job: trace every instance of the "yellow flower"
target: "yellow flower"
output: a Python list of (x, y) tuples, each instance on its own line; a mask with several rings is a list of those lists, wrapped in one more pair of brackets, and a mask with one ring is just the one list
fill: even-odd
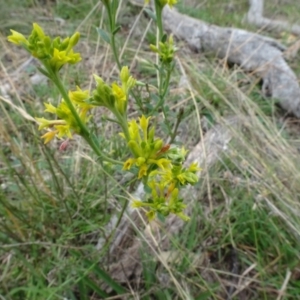
[(75, 104), (81, 105), (79, 104), (85, 103), (83, 102), (89, 98), (89, 91), (87, 90), (81, 90), (79, 86), (76, 86), (76, 91), (69, 91), (68, 95), (69, 95), (70, 100)]
[(146, 118), (143, 114), (141, 118), (139, 118), (140, 126), (143, 132), (144, 136), (144, 140), (147, 141), (148, 137), (147, 139), (147, 133), (149, 122), (149, 121), (151, 117)]
[(131, 203), (132, 208), (139, 208), (143, 206), (143, 202), (139, 200), (133, 200), (132, 205)]
[(130, 170), (132, 166), (135, 162), (136, 160), (132, 158), (131, 158), (126, 161), (125, 162), (123, 166), (123, 170)]
[(57, 136), (59, 137), (57, 138), (61, 138), (65, 136), (66, 136), (71, 139), (73, 138), (70, 130), (70, 125), (66, 124), (67, 125), (56, 125), (55, 127), (58, 131)]
[(132, 120), (128, 122), (128, 127), (130, 138), (130, 139), (135, 140), (138, 142), (142, 141), (141, 140), (141, 136), (140, 138), (138, 123), (137, 125), (136, 120)]
[(48, 120), (44, 118), (35, 118), (36, 121), (40, 124), (38, 130), (41, 130), (45, 128), (50, 128), (56, 125), (62, 125), (66, 124), (66, 122), (62, 120)]
[(81, 57), (79, 53), (74, 53), (73, 49), (70, 49), (70, 43), (68, 37), (66, 40), (69, 44), (67, 50), (59, 50), (59, 48), (65, 48), (61, 45), (57, 45), (57, 47), (54, 47), (53, 52), (49, 55), (51, 56), (50, 63), (51, 67), (56, 71), (59, 71), (62, 66), (69, 63), (70, 64), (74, 64), (80, 61)]
[(44, 144), (46, 144), (52, 140), (58, 132), (58, 130), (54, 130), (56, 131), (50, 131), (45, 134), (42, 136), (40, 137), (44, 139)]
[[(45, 144), (52, 140), (55, 135), (59, 138), (66, 137), (72, 139), (72, 133), (80, 134), (80, 128), (77, 123), (77, 122), (67, 104), (63, 99), (60, 104), (56, 107), (51, 104), (47, 103), (44, 104), (46, 108), (45, 111), (56, 115), (59, 118), (56, 120), (48, 120), (44, 118), (35, 118), (39, 124), (39, 130), (47, 128), (55, 128), (55, 130), (47, 133), (42, 136), (45, 140)], [(81, 106), (74, 104), (76, 110), (83, 123), (86, 123), (90, 118), (87, 114), (88, 110), (92, 108), (93, 106), (84, 102), (82, 102)], [(73, 100), (79, 101), (85, 97), (88, 94), (78, 88), (76, 92), (69, 92)]]
[(87, 116), (87, 114), (92, 107), (93, 109), (93, 106), (87, 104), (86, 106), (82, 107), (79, 111), (79, 116), (80, 118), (83, 122), (85, 125), (92, 117), (92, 115)]
[(72, 64), (76, 64), (77, 62), (81, 61), (81, 58), (80, 53), (74, 53), (73, 49), (71, 49), (71, 50), (67, 52), (67, 55), (69, 59), (68, 63)]
[(195, 162), (193, 163), (189, 166), (188, 171), (193, 172), (193, 173), (199, 171), (203, 170), (197, 166), (199, 165)]
[[(70, 130), (70, 126), (66, 124), (63, 124), (59, 125), (54, 125), (55, 130), (51, 131), (49, 131), (42, 136), (40, 137), (44, 139), (44, 144), (48, 143), (49, 142), (56, 136), (59, 138), (66, 136), (71, 139), (72, 139), (72, 135)], [(54, 123), (56, 121), (49, 121)], [(58, 120), (58, 121), (62, 122), (59, 120)], [(37, 117), (36, 119), (38, 119)], [(40, 131), (40, 128), (39, 129)]]
[(162, 158), (157, 160), (155, 159), (148, 159), (148, 162), (151, 163), (155, 164), (160, 168), (163, 170), (165, 170), (171, 168), (172, 164), (171, 166), (171, 161), (168, 159)]
[(77, 105), (79, 109), (79, 115), (83, 122), (86, 124), (91, 117), (92, 116), (87, 117), (87, 112), (96, 106), (87, 103), (87, 101), (90, 97), (89, 92), (88, 90), (81, 90), (79, 86), (76, 86), (76, 91), (69, 91), (68, 95), (69, 95), (70, 100), (72, 101), (76, 108)]
[(50, 61), (50, 63), (54, 70), (59, 71), (62, 66), (70, 61), (70, 59), (68, 56), (66, 51), (60, 51), (56, 48), (54, 48), (53, 55)]
[(151, 221), (155, 218), (156, 214), (154, 210), (151, 210), (147, 212), (146, 215), (149, 221)]
[(142, 177), (147, 175), (148, 165), (146, 164), (144, 164), (141, 166), (140, 167), (138, 175), (138, 179), (141, 179)]
[(20, 33), (13, 30), (10, 30), (12, 34), (13, 35), (11, 35), (7, 37), (8, 41), (13, 43), (17, 45), (21, 45), (23, 44), (27, 45), (29, 44), (27, 40), (24, 35), (23, 35)]
[(58, 109), (51, 104), (49, 103), (44, 103), (44, 104), (46, 108), (44, 111), (45, 112), (49, 112), (53, 114), (56, 114), (57, 110)]
[(120, 87), (115, 83), (113, 83), (112, 86), (112, 92), (115, 98), (115, 106), (118, 111), (122, 114), (124, 114), (126, 106), (127, 98), (127, 97), (122, 88)]
[(41, 129), (47, 128), (51, 126), (52, 126), (52, 125), (51, 121), (44, 118), (35, 118), (35, 120), (39, 123), (39, 127), (38, 130), (43, 130)]

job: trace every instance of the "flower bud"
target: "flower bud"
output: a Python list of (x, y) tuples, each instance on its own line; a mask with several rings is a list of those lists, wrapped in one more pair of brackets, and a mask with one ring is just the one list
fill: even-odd
[(112, 94), (114, 95), (115, 99), (115, 103), (116, 109), (121, 113), (119, 114), (124, 114), (125, 112), (126, 105), (127, 103), (127, 99), (126, 95), (121, 87), (120, 87), (115, 83), (113, 83), (112, 86)]
[(197, 175), (193, 173), (189, 172), (184, 173), (183, 175), (185, 179), (188, 183), (193, 184), (197, 183), (198, 179)]
[(148, 126), (149, 125), (149, 121), (151, 117), (146, 118), (143, 114), (141, 118), (139, 118), (140, 126), (144, 133), (145, 138), (146, 138)]
[(35, 32), (38, 36), (40, 40), (43, 40), (45, 36), (43, 29), (36, 23), (33, 23), (33, 32)]
[(140, 167), (141, 165), (145, 163), (146, 159), (143, 157), (138, 157), (136, 161), (136, 166)]
[(143, 155), (143, 154), (140, 147), (135, 140), (131, 140), (128, 142), (128, 146), (131, 150), (135, 157), (142, 157)]
[(123, 66), (125, 67), (122, 67), (120, 74), (120, 78), (122, 83), (127, 83), (128, 80), (130, 76), (128, 66)]
[(71, 37), (69, 43), (69, 47), (73, 48), (78, 42), (80, 38), (80, 34), (79, 32), (75, 32)]
[(154, 139), (155, 131), (155, 127), (152, 127), (149, 131), (148, 136), (148, 140), (152, 141)]
[(71, 49), (70, 45), (69, 47), (70, 38), (68, 37), (64, 39), (61, 43), (59, 48), (61, 49), (59, 50), (66, 50), (66, 52), (69, 52), (67, 51)]
[(154, 143), (154, 148), (157, 152), (158, 151), (162, 148), (163, 144), (163, 141), (161, 139), (157, 139)]

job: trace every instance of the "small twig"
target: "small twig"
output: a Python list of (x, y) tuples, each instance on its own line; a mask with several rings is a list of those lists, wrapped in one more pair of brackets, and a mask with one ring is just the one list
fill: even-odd
[[(258, 273), (251, 278), (247, 280), (245, 278), (247, 274), (251, 272), (251, 271), (257, 267), (257, 265), (258, 264), (254, 263), (245, 270), (241, 275), (239, 279), (239, 281), (236, 290), (232, 295), (232, 299), (233, 298), (236, 296), (243, 290), (253, 282), (255, 281), (258, 276), (259, 278), (259, 273)], [(244, 283), (241, 282), (245, 281), (244, 282)]]
[(290, 270), (288, 269), (287, 268), (286, 276), (284, 281), (282, 285), (280, 291), (279, 289), (279, 294), (277, 298), (275, 299), (277, 300), (281, 300), (281, 299), (284, 295), (285, 291), (287, 287), (287, 285), (292, 274)]

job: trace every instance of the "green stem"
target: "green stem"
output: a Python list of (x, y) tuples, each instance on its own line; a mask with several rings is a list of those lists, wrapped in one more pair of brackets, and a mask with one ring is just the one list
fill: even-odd
[(165, 110), (164, 106), (162, 106), (162, 111), (165, 118), (165, 123), (167, 127), (169, 135), (171, 136), (169, 137), (172, 137), (172, 133), (173, 135), (171, 125), (167, 117), (167, 114)]
[(163, 84), (164, 84), (162, 96), (164, 98), (166, 95), (168, 89), (171, 76), (172, 71), (173, 70), (168, 68), (167, 73), (166, 79), (165, 80)]
[(120, 62), (119, 59), (116, 47), (115, 40), (115, 34), (111, 33), (111, 45), (114, 57), (117, 64), (119, 70), (121, 70), (122, 67)]
[[(166, 80), (164, 81), (164, 85), (163, 90), (161, 93), (163, 83), (161, 83), (159, 88), (159, 98), (160, 98), (156, 105), (153, 109), (151, 113), (152, 114), (159, 109), (159, 107), (163, 106), (164, 101), (169, 85), (171, 74), (171, 72), (173, 71), (169, 70), (167, 72)], [(162, 81), (162, 77), (161, 75), (160, 82), (163, 82)], [(162, 73), (161, 71), (160, 74)]]
[(107, 11), (109, 19), (110, 34), (111, 46), (115, 60), (120, 71), (121, 69), (121, 65), (120, 63), (118, 54), (115, 41), (115, 35), (114, 30), (116, 29), (115, 22), (115, 14), (111, 9), (110, 3), (109, 2), (106, 6)]
[(130, 139), (130, 136), (128, 126), (126, 113), (125, 116), (121, 115), (118, 110), (116, 110), (113, 112), (117, 119), (119, 124), (121, 127), (125, 136), (127, 143)]
[(156, 15), (157, 27), (159, 32), (158, 41), (162, 41), (161, 40), (163, 36), (163, 31), (162, 14), (162, 10), (163, 8), (160, 3), (159, 0), (155, 0), (155, 7)]
[(166, 110), (165, 112), (164, 105), (165, 97), (167, 93), (171, 76), (172, 70), (173, 68), (169, 66), (168, 66), (167, 70), (167, 74), (165, 79), (163, 82), (163, 73), (161, 70), (159, 73), (160, 78), (159, 79), (159, 100), (151, 112), (150, 115), (157, 111), (161, 107), (163, 114), (165, 118), (165, 123), (172, 141), (173, 139), (174, 141), (173, 134), (170, 123), (167, 117)]
[(59, 77), (54, 73), (52, 77), (52, 79), (54, 83), (57, 87), (66, 103), (77, 123), (80, 128), (80, 133), (96, 154), (104, 160), (111, 163), (116, 164), (123, 165), (123, 162), (118, 161), (111, 158), (105, 155), (100, 149), (100, 147), (97, 138), (93, 135), (91, 135), (91, 134), (85, 125), (82, 121), (76, 110), (69, 97)]
[(177, 116), (177, 118), (173, 133), (172, 133), (170, 142), (168, 143), (172, 144), (174, 141), (176, 137), (178, 128), (181, 121), (183, 117), (184, 111), (184, 110), (185, 109), (181, 108)]

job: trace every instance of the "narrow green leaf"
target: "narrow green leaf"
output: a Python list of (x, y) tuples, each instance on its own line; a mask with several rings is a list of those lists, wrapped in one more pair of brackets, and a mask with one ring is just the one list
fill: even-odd
[[(126, 293), (126, 290), (114, 280), (102, 269), (96, 264), (95, 263), (93, 270), (98, 276), (110, 286), (111, 286), (112, 289), (119, 294), (123, 294)], [(92, 264), (92, 262), (88, 260), (84, 260), (84, 262), (90, 265)]]
[(156, 19), (156, 14), (150, 9), (148, 8), (146, 8), (144, 9), (147, 15), (156, 22), (157, 18)]
[(165, 43), (167, 39), (167, 34), (166, 33), (162, 36), (161, 41), (163, 43)]
[(116, 292), (119, 294), (123, 294), (126, 293), (126, 289), (124, 288), (120, 285), (114, 280), (102, 269), (98, 266), (98, 262), (93, 262), (87, 259), (83, 259), (82, 256), (82, 254), (73, 250), (70, 250), (70, 254), (71, 252), (74, 256), (79, 258), (80, 257), (84, 264), (96, 275), (106, 283)]
[(112, 34), (115, 35), (121, 28), (121, 26), (117, 26), (113, 32)]
[(83, 284), (85, 284), (95, 293), (99, 296), (103, 298), (104, 299), (108, 298), (109, 296), (108, 294), (101, 289), (99, 287), (97, 284), (88, 278), (85, 278), (81, 280), (85, 283)]
[(87, 300), (89, 299), (88, 294), (88, 287), (85, 281), (85, 278), (84, 278), (78, 282), (77, 286), (79, 291), (80, 297), (81, 300)]
[(97, 27), (97, 31), (100, 36), (103, 40), (109, 44), (110, 44), (110, 39), (109, 35), (105, 30), (98, 28)]

